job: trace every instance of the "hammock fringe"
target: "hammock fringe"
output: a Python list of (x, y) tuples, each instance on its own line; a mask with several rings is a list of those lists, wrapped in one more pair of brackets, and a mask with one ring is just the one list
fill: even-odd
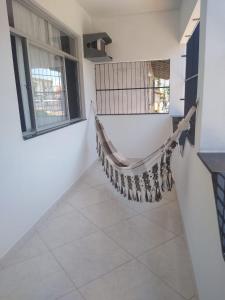
[(166, 192), (171, 190), (174, 184), (172, 173), (170, 167), (170, 163), (172, 151), (167, 151), (167, 154), (163, 153), (158, 163), (154, 164), (151, 168), (145, 171), (138, 175), (133, 175), (132, 173), (126, 176), (116, 169), (116, 166), (111, 163), (107, 158), (107, 153), (105, 153), (103, 149), (104, 149), (99, 140), (96, 136), (96, 140), (98, 143), (96, 148), (99, 157), (101, 161), (102, 166), (105, 173), (116, 190), (122, 195), (131, 201), (142, 202), (159, 202), (162, 198), (162, 194)]
[(102, 125), (97, 116), (96, 117), (96, 149), (104, 171), (112, 184), (116, 190), (130, 201), (143, 202), (158, 202), (162, 199), (163, 193), (172, 190), (174, 183), (171, 168), (171, 158), (173, 150), (176, 148), (178, 139), (181, 133), (189, 128), (189, 122), (197, 107), (192, 107), (185, 118), (179, 123), (178, 128), (173, 134), (162, 146), (146, 158), (135, 163), (133, 163), (126, 159), (118, 152), (116, 150), (112, 143), (108, 138)]

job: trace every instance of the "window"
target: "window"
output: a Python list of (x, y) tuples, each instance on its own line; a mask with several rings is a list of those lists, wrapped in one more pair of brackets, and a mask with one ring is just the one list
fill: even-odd
[[(195, 30), (189, 40), (187, 44), (186, 57), (186, 69), (185, 92), (185, 115), (187, 114), (189, 110), (196, 102), (197, 97), (198, 77), (198, 73), (199, 51), (199, 33), (200, 25), (198, 24)], [(188, 138), (191, 144), (194, 145), (195, 141), (195, 115), (191, 118), (190, 124), (191, 126), (188, 134)]]
[(48, 21), (48, 18), (35, 10), (28, 7), (15, 0), (7, 1), (9, 22), (11, 33), (11, 40), (13, 60), (19, 107), (21, 126), (24, 138), (28, 138), (75, 122), (82, 119), (83, 115), (83, 109), (81, 104), (80, 87), (80, 65), (77, 57), (78, 49), (78, 42), (77, 38), (67, 33), (56, 24)]
[(112, 63), (96, 64), (95, 68), (96, 86), (96, 91), (97, 113), (105, 115), (130, 114), (169, 113), (170, 81), (170, 60), (158, 60), (156, 61), (146, 61), (128, 62)]

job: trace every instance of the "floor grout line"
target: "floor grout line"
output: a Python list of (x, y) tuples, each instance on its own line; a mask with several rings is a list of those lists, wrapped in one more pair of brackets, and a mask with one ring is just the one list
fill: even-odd
[(71, 277), (62, 265), (55, 255), (52, 249), (50, 249), (46, 242), (40, 237), (42, 236), (39, 236), (42, 241), (48, 249), (50, 254), (51, 254), (54, 259), (65, 274), (71, 282), (76, 289), (77, 291), (78, 289), (78, 288), (75, 284)]
[[(56, 298), (59, 300), (74, 291), (78, 292), (84, 300), (86, 297), (82, 294), (81, 289), (95, 281), (100, 279), (134, 260), (143, 265), (157, 278), (175, 293), (185, 300), (189, 300), (194, 299), (195, 295), (188, 299), (186, 298), (172, 286), (159, 275), (154, 272), (151, 268), (140, 260), (140, 257), (149, 252), (154, 251), (158, 248), (176, 239), (184, 234), (183, 232), (179, 233), (179, 234), (172, 231), (161, 226), (144, 215), (144, 211), (140, 211), (134, 208), (126, 206), (127, 205), (119, 202), (121, 200), (128, 201), (127, 199), (119, 198), (119, 193), (111, 196), (110, 192), (109, 200), (105, 199), (95, 203), (86, 206), (82, 208), (78, 208), (76, 207), (66, 199), (66, 195), (63, 195), (62, 199), (58, 200), (49, 210), (46, 216), (42, 217), (37, 223), (41, 225), (44, 221), (50, 222), (61, 217), (65, 217), (75, 212), (79, 214), (91, 224), (95, 226), (96, 231), (84, 235), (78, 238), (75, 238), (56, 247), (52, 248), (48, 244), (42, 237), (36, 224), (32, 227), (32, 237), (35, 233), (46, 247), (46, 251), (43, 252), (8, 266), (3, 269), (25, 262), (48, 253), (51, 255), (67, 278), (71, 281), (72, 285), (71, 290)], [(58, 259), (54, 252), (55, 250), (76, 242), (78, 242), (99, 232), (102, 233), (120, 249), (129, 256), (127, 260), (108, 271), (102, 274), (80, 286), (77, 286), (71, 275), (67, 271)], [(152, 223), (161, 229), (174, 235), (174, 236), (167, 240), (162, 242), (156, 246), (155, 246), (144, 251), (139, 255), (135, 255), (131, 253), (105, 231), (109, 228), (118, 225), (119, 223), (126, 222), (131, 219), (136, 217), (140, 216)], [(117, 198), (115, 203), (126, 210), (132, 210), (135, 214), (121, 219), (110, 225), (106, 226), (100, 226), (94, 222), (81, 211), (86, 208), (106, 202), (110, 200), (114, 201), (114, 197)], [(72, 211), (67, 212), (51, 218), (50, 214), (62, 203), (68, 204), (72, 209)], [(75, 190), (74, 194), (88, 190), (94, 190), (101, 193), (101, 190), (96, 188), (102, 186), (108, 186), (108, 182), (91, 186), (87, 181), (83, 181), (88, 187), (80, 190)], [(147, 208), (146, 211), (150, 210), (153, 211), (169, 205), (176, 200), (170, 201), (153, 208)], [(0, 262), (0, 272), (2, 271), (1, 260)], [(82, 175), (82, 178), (85, 174), (88, 170)], [(81, 179), (82, 184), (82, 180), (80, 177), (78, 181)], [(106, 199), (107, 192), (105, 197)]]
[(86, 286), (97, 280), (98, 280), (103, 277), (111, 273), (117, 269), (135, 260), (132, 258), (126, 261), (111, 269), (111, 270), (104, 273), (96, 277), (96, 278), (89, 281), (87, 283), (83, 284), (79, 287), (78, 286), (78, 290), (80, 290), (84, 288)]
[(189, 299), (188, 299), (178, 292), (175, 288), (169, 285), (168, 282), (165, 281), (165, 280), (152, 270), (151, 271), (150, 267), (145, 264), (137, 258), (137, 261), (143, 265), (156, 277), (161, 281), (169, 288), (171, 289), (177, 294), (185, 300), (191, 300)]
[(86, 300), (86, 298), (84, 298), (84, 297), (79, 290), (79, 289), (76, 288), (72, 290), (68, 292), (67, 292), (64, 294), (56, 298), (55, 300), (60, 300), (64, 298), (65, 296), (69, 295), (75, 291), (78, 293), (81, 298), (81, 299)]
[(180, 233), (176, 233), (173, 231), (164, 227), (153, 220), (150, 220), (150, 218), (146, 216), (142, 213), (140, 213), (143, 217), (152, 223), (153, 223), (162, 229), (175, 235), (181, 235), (185, 233), (182, 231)]

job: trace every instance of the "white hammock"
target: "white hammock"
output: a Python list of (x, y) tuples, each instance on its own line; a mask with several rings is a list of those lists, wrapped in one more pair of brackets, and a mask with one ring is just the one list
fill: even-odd
[(100, 158), (105, 172), (107, 176), (118, 191), (130, 200), (152, 202), (161, 200), (163, 193), (171, 190), (174, 183), (170, 166), (171, 157), (173, 149), (176, 147), (178, 139), (183, 131), (189, 130), (190, 126), (190, 120), (197, 108), (194, 105), (189, 111), (185, 118), (180, 121), (176, 130), (165, 142), (164, 144), (152, 153), (143, 159), (134, 162), (127, 159), (120, 153), (116, 149), (108, 137), (102, 124), (96, 115), (96, 129), (97, 151)]

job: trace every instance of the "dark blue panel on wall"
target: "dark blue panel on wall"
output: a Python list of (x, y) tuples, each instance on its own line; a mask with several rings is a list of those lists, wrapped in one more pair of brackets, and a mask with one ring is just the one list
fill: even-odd
[(193, 39), (192, 44), (193, 42), (193, 60), (192, 69), (193, 75), (198, 74), (199, 60), (199, 37), (200, 25), (198, 25), (195, 30), (192, 37)]
[[(196, 101), (197, 94), (198, 78), (199, 77), (194, 77), (186, 82), (185, 95), (185, 99), (188, 99), (188, 101), (185, 101), (185, 116), (189, 110)], [(188, 138), (191, 144), (194, 145), (195, 139), (195, 127), (196, 115), (194, 114), (190, 121), (190, 129), (188, 134)]]
[[(199, 53), (199, 31), (200, 27), (199, 23), (194, 32), (189, 40), (187, 44), (186, 57), (186, 70), (185, 91), (185, 116), (187, 113), (192, 105), (196, 103), (197, 96), (198, 76)], [(188, 138), (191, 144), (194, 145), (195, 137), (195, 115), (194, 115), (191, 120), (191, 128), (188, 135)]]

